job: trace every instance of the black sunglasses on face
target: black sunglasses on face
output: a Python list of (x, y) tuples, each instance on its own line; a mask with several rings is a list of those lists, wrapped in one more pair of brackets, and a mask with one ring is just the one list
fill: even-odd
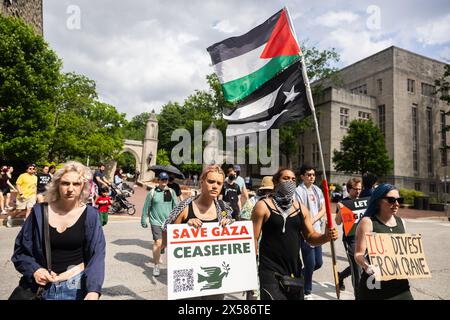
[(389, 204), (395, 204), (396, 200), (399, 204), (403, 204), (404, 198), (402, 197), (397, 198), (395, 197), (384, 197), (384, 199), (386, 199)]

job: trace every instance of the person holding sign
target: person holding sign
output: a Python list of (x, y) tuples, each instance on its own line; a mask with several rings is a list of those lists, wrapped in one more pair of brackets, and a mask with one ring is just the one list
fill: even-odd
[[(184, 200), (172, 211), (163, 226), (163, 245), (167, 246), (167, 235), (166, 233), (168, 224), (178, 224), (187, 223), (190, 227), (200, 228), (202, 224), (210, 222), (217, 223), (222, 226), (229, 225), (232, 221), (232, 215), (233, 209), (223, 201), (218, 199), (225, 179), (225, 175), (222, 169), (217, 165), (208, 165), (204, 170), (200, 177), (200, 186), (201, 192), (198, 196)], [(223, 300), (225, 295), (221, 295), (215, 295), (196, 297), (199, 299)]]
[[(300, 257), (300, 240), (301, 234), (310, 245), (319, 246), (333, 239), (337, 239), (337, 230), (327, 228), (324, 234), (317, 232), (313, 227), (308, 209), (294, 198), (296, 183), (295, 175), (292, 170), (281, 167), (273, 177), (274, 189), (274, 194), (265, 199), (257, 202), (252, 214), (256, 252), (259, 253), (259, 264), (258, 269), (260, 285), (261, 300), (300, 300), (304, 299), (303, 292), (302, 264)], [(258, 240), (261, 235), (260, 243), (258, 251)]]
[[(350, 265), (342, 272), (338, 273), (340, 290), (345, 290), (344, 281), (345, 278), (351, 275), (352, 277), (352, 286), (353, 284), (355, 298), (357, 298), (357, 291), (361, 270), (361, 269), (354, 259), (355, 245), (355, 236), (353, 232), (347, 234), (343, 227), (343, 241), (347, 256)], [(361, 180), (358, 178), (352, 178), (348, 180), (346, 185), (348, 192), (349, 196), (341, 200), (356, 200), (359, 196), (362, 188), (361, 185)], [(341, 210), (343, 205), (340, 201), (337, 206), (335, 221), (337, 225), (341, 225), (343, 221)], [(354, 221), (354, 225), (357, 225), (358, 221)], [(359, 220), (359, 217), (356, 219)]]
[(363, 300), (369, 300), (374, 299), (383, 300), (387, 299), (392, 300), (413, 300), (407, 279), (397, 279), (385, 281), (375, 282), (375, 268), (370, 263), (367, 257), (366, 233), (376, 232), (377, 233), (398, 234), (405, 233), (404, 221), (396, 215), (400, 206), (403, 202), (403, 198), (399, 197), (399, 192), (393, 185), (387, 184), (380, 184), (373, 192), (369, 202), (368, 207), (356, 230), (356, 241), (355, 260), (364, 270), (361, 277), (358, 290), (358, 299)]

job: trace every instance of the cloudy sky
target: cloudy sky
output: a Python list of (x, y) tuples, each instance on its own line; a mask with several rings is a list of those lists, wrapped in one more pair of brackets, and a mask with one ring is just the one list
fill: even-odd
[(241, 35), (263, 22), (285, 5), (289, 9), (299, 40), (321, 49), (335, 48), (342, 58), (337, 67), (343, 67), (393, 45), (442, 61), (450, 61), (450, 0), (372, 0), (368, 1), (332, 0), (323, 1), (311, 0), (163, 0), (44, 0), (44, 36), (52, 48), (64, 61), (64, 70), (83, 74), (96, 81), (100, 99), (117, 107), (120, 112), (126, 113), (128, 119), (140, 113), (154, 109), (158, 112), (161, 106), (169, 101), (181, 102), (196, 89), (207, 89), (205, 76), (213, 72), (206, 48), (229, 37)]

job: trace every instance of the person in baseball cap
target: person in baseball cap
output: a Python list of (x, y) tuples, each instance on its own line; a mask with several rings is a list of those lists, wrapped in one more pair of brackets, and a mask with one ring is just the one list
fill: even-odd
[(169, 179), (169, 175), (165, 172), (161, 172), (158, 177), (160, 181), (161, 180), (167, 180)]
[(149, 220), (154, 241), (152, 250), (153, 252), (153, 261), (154, 265), (153, 270), (153, 276), (160, 276), (160, 263), (161, 265), (160, 257), (164, 252), (162, 244), (162, 226), (172, 210), (177, 206), (177, 197), (174, 190), (170, 189), (168, 186), (169, 175), (165, 172), (161, 172), (158, 176), (159, 181), (157, 186), (149, 191), (147, 194), (141, 216), (141, 225), (144, 229), (148, 227), (147, 219)]

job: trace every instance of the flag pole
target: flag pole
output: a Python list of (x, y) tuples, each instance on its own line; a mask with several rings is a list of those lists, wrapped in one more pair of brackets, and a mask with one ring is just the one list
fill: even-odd
[[(314, 120), (316, 134), (319, 150), (320, 158), (323, 174), (322, 184), (325, 201), (327, 220), (327, 228), (333, 228), (333, 225), (331, 213), (331, 209), (329, 193), (325, 166), (320, 136), (319, 127), (316, 114), (311, 90), (308, 76), (307, 75), (304, 57), (303, 53), (301, 56), (301, 62), (303, 77), (304, 79), (307, 97), (312, 113)], [(330, 242), (331, 247), (332, 261), (333, 272), (335, 283), (335, 287), (337, 299), (340, 299), (339, 279), (338, 275), (337, 266), (337, 262), (335, 250), (334, 240), (332, 238)]]
[[(320, 158), (323, 174), (322, 184), (325, 201), (327, 220), (327, 227), (332, 229), (333, 225), (331, 211), (330, 199), (325, 167), (318, 123), (315, 110), (312, 94), (308, 77), (303, 53), (301, 53), (301, 61), (302, 73), (306, 90), (307, 97), (312, 113), (314, 120), (316, 134), (319, 150)], [(332, 266), (335, 284), (335, 288), (337, 299), (340, 299), (339, 279), (338, 275), (337, 266), (337, 262), (335, 250), (334, 240), (332, 238), (330, 242), (331, 248), (332, 262)], [(286, 13), (289, 19), (289, 23), (291, 27), (291, 29), (300, 49), (300, 46), (287, 6), (285, 6)]]

